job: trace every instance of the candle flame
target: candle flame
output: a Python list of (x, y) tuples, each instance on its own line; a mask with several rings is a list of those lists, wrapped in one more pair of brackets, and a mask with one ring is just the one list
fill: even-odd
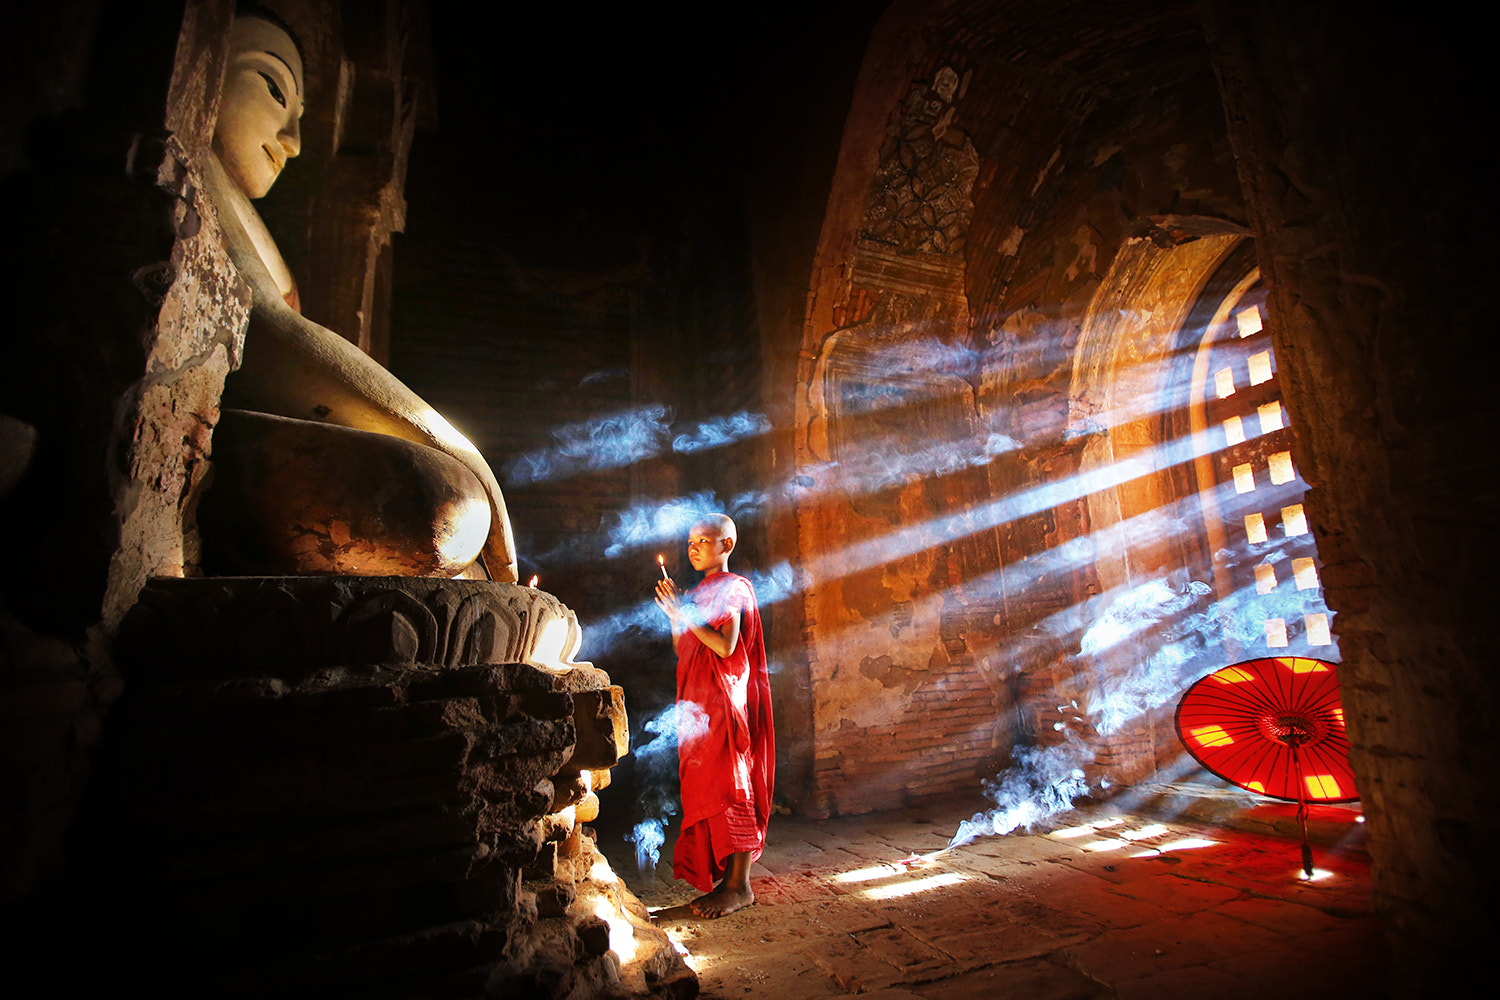
[(533, 575), (529, 581), (528, 586), (534, 588), (536, 587), (539, 581), (539, 576)]

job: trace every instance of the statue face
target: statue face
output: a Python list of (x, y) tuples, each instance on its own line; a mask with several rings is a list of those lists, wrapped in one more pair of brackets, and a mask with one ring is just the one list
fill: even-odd
[(303, 69), (296, 45), (280, 27), (259, 18), (239, 17), (233, 24), (230, 57), (223, 85), (213, 147), (230, 178), (251, 198), (260, 198), (268, 192), (288, 159), (300, 153), (300, 120), (303, 110)]

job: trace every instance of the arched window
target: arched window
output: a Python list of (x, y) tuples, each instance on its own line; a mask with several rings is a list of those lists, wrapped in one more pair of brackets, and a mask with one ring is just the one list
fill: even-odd
[(1204, 522), (1211, 540), (1215, 587), (1229, 656), (1236, 658), (1291, 654), (1338, 661), (1331, 614), (1324, 602), (1314, 538), (1303, 501), (1308, 487), (1297, 472), (1293, 456), (1294, 426), (1283, 402), (1274, 353), (1265, 324), (1265, 288), (1253, 272), (1223, 300), (1204, 334), (1195, 363), (1193, 423), (1209, 447), (1198, 465)]

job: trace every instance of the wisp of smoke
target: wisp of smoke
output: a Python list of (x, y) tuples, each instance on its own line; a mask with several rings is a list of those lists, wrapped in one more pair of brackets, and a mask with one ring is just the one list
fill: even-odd
[(682, 738), (698, 738), (708, 732), (708, 717), (700, 705), (690, 702), (681, 702), (669, 706), (643, 725), (643, 730), (653, 736), (634, 750), (637, 791), (637, 813), (643, 817), (625, 839), (635, 844), (638, 867), (647, 871), (658, 863), (669, 817), (677, 814), (677, 746)]
[[(1217, 621), (1215, 610), (1207, 601), (1211, 588), (1197, 580), (1151, 581), (1119, 593), (1095, 614), (1081, 636), (1079, 659), (1088, 661), (1088, 672), (1096, 678), (1097, 692), (1082, 709), (1093, 729), (1106, 736), (1143, 713), (1166, 702), (1195, 678), (1204, 646), (1204, 635), (1214, 633)], [(1090, 749), (1072, 729), (1062, 726), (1063, 744), (1017, 750), (1014, 765), (985, 787), (997, 807), (962, 823), (950, 846), (960, 846), (982, 836), (1001, 835), (1019, 828), (1028, 829), (1071, 807), (1075, 799), (1089, 790), (1084, 768), (1093, 759)]]
[(758, 604), (762, 607), (785, 599), (796, 592), (795, 574), (789, 562), (783, 561), (763, 572), (750, 572), (748, 575), (756, 594)]
[(622, 466), (660, 455), (670, 439), (669, 421), (672, 412), (661, 405), (651, 405), (553, 429), (554, 445), (526, 453), (505, 464), (504, 475), (508, 483), (521, 485)]
[[(627, 635), (664, 636), (668, 633), (667, 621), (652, 599), (646, 599), (617, 610), (602, 618), (582, 621), (584, 645), (579, 655), (586, 660), (603, 658)], [(763, 572), (751, 572), (747, 575), (755, 589), (759, 605), (763, 607), (785, 599), (796, 591), (796, 576), (789, 563), (784, 561)]]
[(627, 634), (634, 633), (644, 636), (664, 636), (668, 634), (668, 625), (664, 616), (652, 600), (643, 600), (599, 619), (581, 621), (584, 643), (579, 655), (586, 660), (596, 660), (604, 656)]
[(645, 871), (653, 869), (659, 863), (660, 849), (664, 843), (667, 819), (645, 819), (637, 824), (632, 833), (626, 835), (627, 842), (634, 843), (638, 870)]
[(710, 418), (691, 431), (677, 436), (672, 443), (673, 450), (680, 453), (690, 453), (722, 446), (769, 431), (771, 427), (769, 419), (762, 414), (744, 411), (729, 416)]
[(764, 415), (745, 411), (727, 416), (713, 417), (674, 436), (671, 425), (673, 410), (661, 405), (650, 405), (552, 429), (553, 444), (521, 455), (504, 465), (504, 475), (508, 484), (522, 485), (614, 468), (656, 457), (669, 450), (688, 453), (721, 446), (769, 430), (770, 422)]
[(614, 558), (633, 548), (656, 544), (681, 542), (697, 520), (705, 514), (721, 511), (735, 518), (736, 512), (731, 505), (720, 504), (718, 495), (711, 490), (694, 493), (661, 501), (650, 501), (634, 504), (619, 513), (617, 524), (607, 529), (608, 543), (604, 551), (607, 557)]
[(1173, 699), (1203, 671), (1203, 652), (1209, 640), (1218, 636), (1219, 612), (1208, 600), (1212, 587), (1200, 581), (1178, 579), (1152, 581), (1121, 593), (1082, 634), (1079, 656), (1096, 678), (1099, 693), (1086, 708), (1094, 728), (1103, 735), (1114, 733), (1131, 720)]
[(949, 848), (962, 846), (984, 836), (1003, 835), (1019, 828), (1029, 830), (1054, 815), (1071, 809), (1075, 799), (1088, 790), (1084, 767), (1093, 758), (1083, 741), (1070, 730), (1063, 730), (1066, 742), (1046, 747), (1017, 748), (1013, 766), (985, 785), (985, 792), (997, 806), (962, 822), (950, 842)]

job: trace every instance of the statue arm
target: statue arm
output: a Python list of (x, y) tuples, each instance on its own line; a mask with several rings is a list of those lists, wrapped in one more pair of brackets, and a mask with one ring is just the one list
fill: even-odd
[(232, 210), (221, 212), (225, 240), (235, 264), (252, 287), (253, 304), (243, 363), (233, 380), (233, 392), (255, 409), (287, 417), (334, 424), (393, 436), (436, 449), (456, 458), (478, 478), (490, 500), (491, 527), (480, 555), (494, 580), (515, 583), (517, 570), (513, 536), (502, 492), (491, 468), (473, 444), (443, 417), (392, 374), (340, 335), (303, 317), (288, 306), (250, 238)]

